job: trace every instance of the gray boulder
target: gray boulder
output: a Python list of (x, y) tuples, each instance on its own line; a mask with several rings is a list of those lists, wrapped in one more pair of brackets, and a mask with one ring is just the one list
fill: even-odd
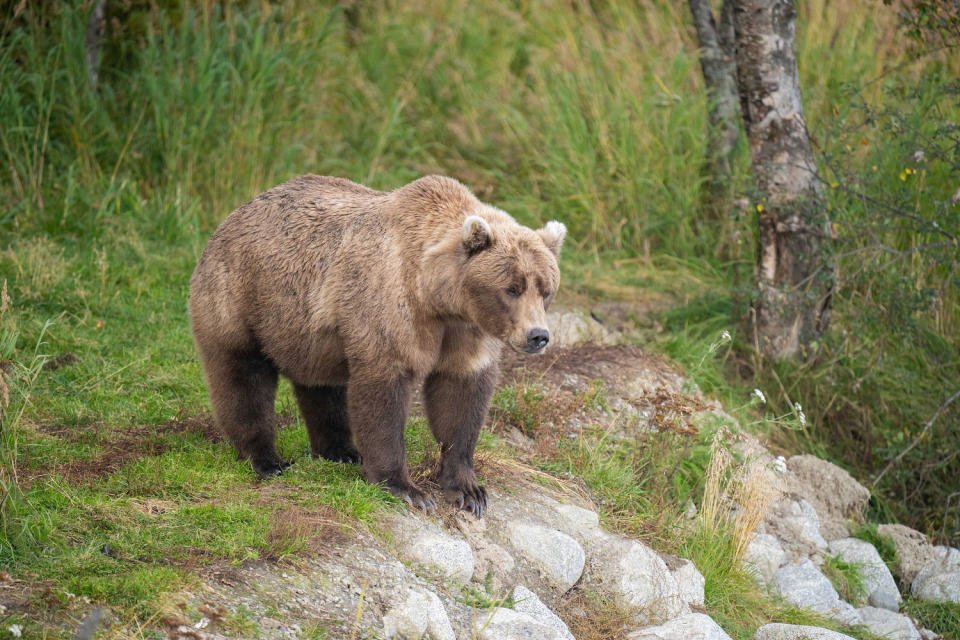
[(911, 588), (913, 595), (920, 599), (935, 602), (947, 602), (960, 603), (960, 550), (939, 546), (934, 548), (934, 554), (933, 559), (927, 562), (914, 578)]
[(878, 526), (878, 534), (891, 537), (897, 550), (897, 558), (895, 570), (904, 585), (911, 585), (919, 571), (929, 562), (935, 559), (935, 550), (923, 533), (899, 524), (884, 524)]
[(537, 595), (522, 585), (517, 585), (510, 596), (514, 602), (513, 610), (529, 616), (538, 622), (554, 629), (567, 640), (576, 640), (570, 632), (566, 624), (551, 610), (541, 601)]
[(621, 606), (634, 611), (638, 619), (649, 624), (657, 624), (690, 612), (678, 582), (661, 556), (638, 541), (625, 538), (611, 537), (606, 543), (592, 549), (588, 571), (588, 582), (593, 589), (607, 593)]
[(844, 538), (829, 543), (829, 552), (845, 561), (856, 565), (863, 582), (870, 605), (897, 612), (902, 598), (893, 577), (888, 568), (873, 545), (865, 541), (853, 538)]
[(561, 592), (566, 592), (578, 581), (583, 572), (585, 561), (585, 551), (575, 539), (561, 531), (521, 521), (512, 521), (509, 526), (510, 540), (515, 550), (537, 566), (544, 578)]
[(408, 587), (405, 597), (398, 601), (383, 617), (384, 633), (387, 639), (396, 638), (400, 640), (457, 640), (445, 609), (437, 595), (426, 589), (414, 587)]
[(761, 584), (765, 585), (769, 583), (777, 569), (781, 566), (786, 558), (786, 554), (778, 541), (774, 536), (767, 534), (755, 534), (747, 548), (743, 559), (744, 563)]
[(468, 542), (440, 531), (424, 530), (413, 536), (404, 544), (400, 548), (401, 555), (411, 562), (423, 565), (439, 573), (445, 577), (464, 583), (469, 581), (474, 571), (474, 562), (473, 553)]
[(808, 609), (849, 625), (860, 624), (860, 616), (850, 604), (842, 601), (831, 583), (810, 560), (805, 559), (798, 563), (786, 565), (775, 572), (770, 585), (771, 590), (793, 605)]
[(811, 504), (804, 499), (795, 499), (785, 498), (777, 502), (769, 509), (764, 521), (766, 533), (774, 535), (788, 554), (793, 557), (807, 557), (827, 548), (827, 543), (820, 531), (820, 521), (817, 513)]
[(908, 617), (883, 608), (871, 607), (862, 607), (858, 609), (864, 626), (874, 635), (891, 640), (920, 640), (921, 636), (914, 624)]
[(730, 636), (706, 614), (698, 613), (690, 613), (667, 622), (661, 625), (630, 632), (627, 636), (628, 640), (730, 640)]
[(856, 640), (845, 634), (818, 627), (777, 623), (763, 625), (753, 634), (753, 640)]
[(552, 626), (544, 624), (528, 614), (506, 608), (497, 608), (482, 616), (478, 616), (479, 637), (483, 640), (569, 640), (566, 636)]

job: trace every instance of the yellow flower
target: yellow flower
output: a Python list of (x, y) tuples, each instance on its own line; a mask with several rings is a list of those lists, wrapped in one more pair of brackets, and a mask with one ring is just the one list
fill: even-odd
[(758, 213), (762, 213), (764, 210), (765, 209), (763, 205), (759, 203), (756, 205), (756, 209)]
[(899, 177), (901, 181), (905, 181), (907, 176), (907, 173), (905, 172), (901, 172), (899, 175)]
[(839, 183), (837, 182), (833, 182), (829, 184), (831, 188), (837, 188), (839, 185)]

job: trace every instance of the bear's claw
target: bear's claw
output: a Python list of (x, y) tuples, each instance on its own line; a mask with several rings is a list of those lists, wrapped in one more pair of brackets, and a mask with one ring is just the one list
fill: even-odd
[(487, 506), (487, 493), (485, 487), (475, 483), (473, 487), (464, 489), (450, 489), (445, 491), (445, 496), (448, 501), (457, 506), (458, 510), (464, 510), (473, 513), (477, 518), (481, 518)]
[(411, 508), (420, 509), (428, 513), (433, 511), (436, 507), (435, 501), (418, 489), (411, 485), (394, 485), (390, 483), (386, 483), (386, 489), (393, 495), (404, 500)]

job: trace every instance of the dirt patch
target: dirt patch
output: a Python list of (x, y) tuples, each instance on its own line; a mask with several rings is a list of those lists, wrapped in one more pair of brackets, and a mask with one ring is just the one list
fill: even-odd
[(505, 348), (501, 362), (504, 382), (509, 384), (525, 376), (529, 378), (531, 373), (539, 374), (536, 379), (561, 387), (569, 383), (569, 376), (573, 375), (591, 379), (601, 379), (611, 384), (631, 378), (638, 371), (658, 373), (672, 377), (677, 375), (661, 357), (646, 353), (631, 345), (600, 345), (587, 344), (548, 350), (543, 356), (524, 356)]
[(79, 357), (72, 353), (66, 352), (49, 360), (43, 364), (43, 370), (48, 371), (56, 370), (62, 367), (74, 364), (79, 361)]

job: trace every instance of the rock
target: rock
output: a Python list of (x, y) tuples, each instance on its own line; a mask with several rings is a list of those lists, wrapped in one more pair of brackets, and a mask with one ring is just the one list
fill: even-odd
[(514, 521), (509, 524), (510, 539), (515, 549), (538, 567), (552, 584), (562, 592), (569, 590), (579, 579), (583, 571), (585, 560), (584, 550), (576, 540), (561, 531), (519, 521)]
[(667, 562), (669, 568), (679, 587), (680, 597), (688, 604), (704, 607), (704, 597), (705, 579), (693, 563), (685, 558), (677, 558), (672, 562)]
[(923, 600), (935, 602), (951, 602), (960, 603), (960, 550), (942, 546), (933, 547), (933, 558), (924, 565), (914, 579), (911, 588), (913, 595)]
[(463, 540), (442, 532), (427, 530), (416, 535), (406, 544), (401, 546), (400, 553), (406, 558), (411, 561), (428, 567), (437, 571), (445, 577), (464, 583), (470, 580), (474, 571), (474, 562), (473, 553), (468, 543)]
[(823, 536), (830, 540), (846, 537), (850, 534), (847, 525), (848, 521), (862, 522), (864, 509), (870, 499), (870, 492), (853, 478), (848, 472), (838, 466), (812, 455), (798, 455), (787, 459), (787, 466), (794, 480), (790, 483), (789, 490), (805, 499), (813, 506), (820, 518), (820, 530)]
[(383, 617), (384, 633), (387, 638), (396, 638), (404, 640), (418, 640), (422, 638), (432, 640), (457, 640), (445, 609), (438, 596), (429, 590), (408, 586), (406, 597), (391, 608)]
[(919, 631), (920, 635), (923, 640), (938, 640), (941, 636), (934, 631), (922, 627)]
[(567, 640), (575, 640), (565, 623), (539, 599), (537, 595), (522, 585), (517, 585), (510, 596), (514, 602), (514, 611), (526, 614), (540, 623), (553, 628), (561, 634)]
[(628, 633), (627, 636), (628, 640), (730, 640), (730, 636), (711, 619), (708, 615), (700, 613), (690, 613), (669, 621), (659, 626), (651, 627)]
[(920, 640), (920, 633), (908, 617), (883, 608), (871, 607), (862, 607), (858, 609), (864, 625), (874, 635), (891, 640)]
[(771, 590), (793, 605), (811, 610), (849, 625), (858, 624), (860, 621), (858, 612), (848, 603), (842, 601), (831, 583), (810, 560), (805, 559), (798, 563), (786, 565), (775, 572), (770, 584)]
[(634, 610), (640, 620), (650, 624), (657, 624), (690, 612), (689, 607), (681, 594), (680, 586), (663, 559), (650, 548), (637, 541), (624, 538), (611, 538), (607, 543), (592, 550), (589, 568), (589, 583), (597, 590), (607, 593), (621, 606)]
[(784, 550), (793, 556), (806, 557), (827, 548), (827, 543), (820, 532), (820, 522), (817, 512), (810, 503), (803, 499), (797, 500), (786, 498), (778, 501), (769, 509), (765, 519), (765, 528), (767, 533), (775, 536), (782, 546)]
[(763, 585), (768, 584), (776, 571), (784, 562), (786, 555), (776, 538), (771, 535), (757, 533), (753, 538), (747, 548), (744, 557), (744, 562)]
[(615, 344), (619, 337), (617, 333), (608, 329), (589, 315), (581, 310), (551, 312), (547, 314), (547, 322), (550, 329), (550, 338), (551, 346), (572, 346), (585, 343), (610, 344)]
[(483, 583), (487, 580), (488, 575), (492, 576), (494, 589), (498, 591), (507, 581), (515, 567), (515, 561), (511, 555), (500, 546), (483, 538), (479, 538), (475, 542), (473, 550), (474, 558), (474, 566), (473, 579), (478, 582)]
[(566, 636), (556, 629), (539, 621), (530, 615), (506, 608), (497, 608), (492, 612), (478, 617), (477, 624), (481, 629), (479, 637), (483, 640), (569, 640)]
[(896, 572), (904, 585), (911, 585), (919, 572), (927, 563), (935, 558), (935, 550), (923, 533), (899, 524), (884, 524), (878, 526), (878, 533), (892, 538), (897, 551)]
[(587, 531), (599, 529), (599, 515), (594, 511), (570, 504), (557, 504), (556, 510), (563, 520), (565, 520), (573, 530), (580, 531), (587, 530)]
[(857, 565), (857, 569), (862, 579), (869, 603), (873, 606), (891, 610), (897, 613), (902, 598), (891, 573), (875, 548), (868, 542), (853, 538), (843, 538), (829, 543), (829, 552), (847, 562)]
[(753, 635), (753, 640), (856, 640), (845, 634), (818, 627), (777, 623), (761, 626)]

